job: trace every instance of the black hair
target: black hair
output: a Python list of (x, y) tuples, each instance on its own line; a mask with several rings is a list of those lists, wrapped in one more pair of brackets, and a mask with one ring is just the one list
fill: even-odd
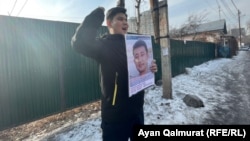
[(136, 50), (134, 49), (141, 47), (142, 45), (145, 49), (147, 53), (148, 51), (148, 49), (146, 44), (145, 41), (141, 40), (140, 40), (136, 41), (136, 42), (133, 46), (133, 50)]
[(119, 13), (122, 13), (126, 15), (127, 18), (126, 9), (122, 7), (115, 7), (110, 9), (109, 9), (106, 14), (106, 19), (111, 20), (113, 20), (114, 16)]

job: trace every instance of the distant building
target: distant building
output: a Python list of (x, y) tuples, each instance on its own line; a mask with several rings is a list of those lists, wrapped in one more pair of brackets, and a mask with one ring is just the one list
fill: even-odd
[(227, 33), (226, 21), (223, 19), (221, 20), (219, 20), (206, 23), (198, 25), (197, 26), (195, 29), (191, 29), (190, 31), (190, 28), (184, 29), (183, 30), (180, 35), (176, 37), (175, 36), (171, 37), (175, 39), (188, 40), (194, 40), (198, 41), (211, 42), (216, 43), (220, 42), (220, 37), (226, 35)]
[(249, 46), (250, 48), (250, 35), (247, 35), (242, 38), (242, 44), (243, 42), (245, 46)]
[[(220, 37), (226, 35), (227, 33), (227, 29), (226, 22), (223, 18), (223, 20), (214, 21), (206, 23), (199, 25), (194, 29), (192, 30), (187, 30), (183, 32), (185, 33), (178, 34), (181, 36), (174, 36), (170, 35), (171, 39), (188, 40), (194, 40), (199, 41), (212, 42), (216, 43), (220, 41)], [(152, 17), (152, 14), (150, 10), (141, 13), (140, 31), (138, 32), (141, 34), (145, 34), (154, 35), (154, 29)], [(128, 18), (129, 28), (128, 32), (136, 33), (137, 25), (137, 19), (136, 17)], [(160, 30), (164, 30), (167, 27), (164, 19), (166, 17), (165, 14), (164, 8), (160, 8), (159, 12), (160, 24)], [(164, 5), (164, 1), (159, 2), (159, 7), (163, 5)], [(166, 35), (162, 35), (160, 36), (164, 36)]]
[[(240, 47), (241, 46), (243, 45), (243, 47), (246, 42), (247, 44), (247, 40), (244, 40), (247, 38), (243, 38), (246, 36), (246, 32), (245, 28), (241, 28), (241, 30), (238, 29), (240, 28), (234, 28), (236, 29), (231, 29), (231, 33), (233, 37), (234, 36), (238, 41)], [(241, 38), (241, 43), (240, 40), (240, 36)], [(241, 33), (241, 37), (240, 35)]]
[[(241, 37), (240, 36), (240, 32), (239, 28), (234, 28), (236, 29), (231, 29), (231, 32), (232, 36), (236, 37), (237, 38)], [(246, 36), (246, 32), (245, 28), (241, 28), (241, 36)]]
[[(152, 16), (150, 11), (144, 11), (146, 12), (142, 12), (141, 15), (140, 29), (139, 33), (142, 34), (154, 35), (154, 31), (153, 26)], [(137, 18), (135, 17), (130, 18), (128, 20), (129, 28), (128, 32), (136, 33), (137, 29)]]
[[(154, 28), (153, 23), (151, 10), (148, 10), (141, 13), (141, 18), (140, 29), (139, 33), (142, 34), (154, 35)], [(165, 3), (164, 1), (160, 1), (159, 3), (159, 7), (164, 7), (159, 9), (160, 26), (160, 30), (164, 30), (165, 27), (166, 29), (166, 25), (165, 20), (161, 20), (164, 19), (166, 17), (165, 14), (165, 9), (164, 5)], [(137, 23), (137, 19), (136, 17), (128, 18), (129, 28), (128, 32), (136, 33), (137, 26), (136, 21)]]

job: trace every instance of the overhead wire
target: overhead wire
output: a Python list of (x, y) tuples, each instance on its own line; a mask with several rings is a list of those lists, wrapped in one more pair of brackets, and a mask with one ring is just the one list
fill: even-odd
[(221, 15), (220, 12), (222, 11), (220, 6), (218, 2), (218, 0), (216, 0), (219, 10), (219, 19), (221, 19)]
[(237, 17), (232, 11), (228, 5), (226, 1), (222, 0), (220, 1), (222, 2), (224, 7), (225, 7), (229, 14), (230, 12), (231, 16), (235, 18), (236, 17)]
[(16, 5), (17, 1), (18, 0), (15, 0), (15, 2), (10, 13), (9, 12), (10, 17)]
[[(219, 10), (222, 11), (222, 12), (225, 17), (229, 22), (234, 24), (236, 22), (231, 21), (231, 18), (227, 16), (227, 15), (222, 8)], [(217, 3), (220, 8), (221, 6), (220, 7), (220, 3), (217, 1), (219, 0), (216, 0)], [(223, 5), (223, 4), (222, 3), (222, 5)]]
[(205, 0), (205, 1), (211, 9), (216, 10), (216, 8), (213, 8), (209, 2), (207, 1), (209, 0)]
[(231, 0), (231, 1), (238, 12), (238, 9), (235, 4), (233, 0)]
[(26, 4), (27, 4), (28, 0), (26, 0), (22, 7), (19, 11), (17, 15), (18, 16), (22, 11)]

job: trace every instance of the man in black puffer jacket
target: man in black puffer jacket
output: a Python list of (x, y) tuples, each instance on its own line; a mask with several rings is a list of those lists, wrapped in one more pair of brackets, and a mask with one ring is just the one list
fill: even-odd
[[(102, 121), (101, 125), (103, 132), (103, 141), (127, 141), (132, 135), (132, 129), (134, 125), (139, 124), (144, 124), (144, 115), (143, 111), (144, 97), (144, 91), (141, 91), (129, 98), (128, 85), (128, 75), (126, 51), (125, 40), (124, 36), (127, 32), (128, 28), (126, 9), (120, 7), (116, 7), (112, 8), (107, 12), (106, 16), (106, 20), (107, 26), (109, 30), (109, 34), (97, 39), (96, 34), (99, 28), (102, 24), (104, 20), (104, 11), (105, 11), (103, 7), (99, 7), (92, 12), (85, 18), (83, 22), (77, 29), (75, 34), (72, 39), (72, 47), (77, 51), (82, 54), (95, 60), (100, 64), (100, 83), (102, 92), (101, 113)], [(151, 71), (156, 73), (157, 67), (155, 62), (152, 62)]]

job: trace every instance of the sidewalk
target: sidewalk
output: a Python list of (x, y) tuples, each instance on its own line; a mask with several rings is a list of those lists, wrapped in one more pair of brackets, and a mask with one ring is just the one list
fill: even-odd
[(205, 119), (204, 123), (209, 124), (246, 124), (250, 125), (250, 70), (250, 51), (239, 51), (240, 55), (241, 55), (239, 59), (234, 59), (228, 65), (224, 66), (223, 70), (224, 70), (226, 75), (224, 75), (224, 82), (219, 82), (215, 85), (219, 84), (223, 88), (225, 89), (221, 93), (223, 97), (224, 92), (225, 93), (230, 95), (223, 101), (216, 106), (213, 111), (207, 111), (209, 112), (209, 116)]
[[(162, 86), (151, 87), (146, 90), (144, 110), (145, 120), (145, 124), (151, 124), (158, 125), (162, 124), (166, 125), (175, 124), (181, 125), (196, 124), (217, 124), (221, 125), (238, 124), (246, 124), (250, 125), (250, 70), (250, 51), (240, 51), (238, 55), (232, 58), (221, 58), (213, 60), (191, 68), (187, 68), (187, 73), (176, 76), (172, 79), (173, 99), (162, 99)], [(64, 123), (61, 127), (49, 132), (45, 130), (30, 134), (22, 141), (48, 141), (46, 140), (53, 141), (102, 141), (102, 131), (100, 127), (101, 122), (100, 111), (98, 111), (89, 116), (88, 120), (84, 121), (79, 121), (71, 119), (66, 119)], [(188, 107), (183, 101), (183, 97), (188, 94), (197, 95), (204, 103), (204, 107), (198, 108)], [(85, 113), (80, 113), (77, 115), (81, 115)]]

